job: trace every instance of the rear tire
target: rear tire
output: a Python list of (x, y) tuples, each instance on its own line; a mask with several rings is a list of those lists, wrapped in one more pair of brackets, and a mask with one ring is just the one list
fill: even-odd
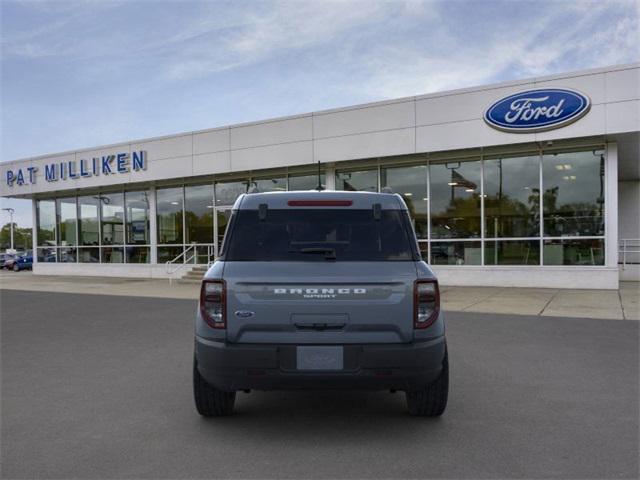
[(20, 269), (18, 265), (16, 264), (14, 264), (13, 267), (13, 271), (15, 272), (19, 272)]
[(199, 373), (195, 359), (194, 358), (193, 371), (193, 385), (196, 408), (199, 414), (206, 417), (215, 417), (232, 415), (234, 407), (236, 392), (227, 392), (219, 390), (208, 383)]
[(442, 370), (438, 378), (424, 389), (418, 391), (406, 392), (407, 407), (410, 414), (414, 416), (424, 416), (433, 417), (442, 415), (446, 408), (448, 397), (449, 378), (448, 355), (446, 349), (442, 366)]

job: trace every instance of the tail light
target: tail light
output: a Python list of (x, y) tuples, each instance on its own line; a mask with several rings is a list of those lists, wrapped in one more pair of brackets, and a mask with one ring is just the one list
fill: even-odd
[(414, 284), (414, 328), (419, 329), (424, 329), (433, 324), (438, 317), (440, 308), (440, 302), (438, 282), (435, 280), (417, 280)]
[(220, 329), (226, 328), (226, 286), (224, 280), (209, 280), (205, 279), (202, 283), (200, 298), (200, 309), (202, 318), (207, 324), (213, 328)]

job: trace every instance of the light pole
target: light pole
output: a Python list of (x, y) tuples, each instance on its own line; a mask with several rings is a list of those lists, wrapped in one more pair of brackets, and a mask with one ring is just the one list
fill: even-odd
[(14, 248), (14, 234), (13, 219), (13, 215), (15, 211), (14, 209), (9, 207), (10, 208), (2, 208), (2, 210), (8, 211), (10, 215), (10, 248), (13, 252)]

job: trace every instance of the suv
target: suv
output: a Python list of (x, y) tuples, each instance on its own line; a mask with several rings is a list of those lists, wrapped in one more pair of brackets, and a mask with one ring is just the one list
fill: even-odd
[(448, 393), (448, 361), (443, 314), (440, 309), (438, 282), (431, 269), (422, 259), (405, 203), (399, 195), (386, 193), (308, 191), (243, 194), (235, 203), (219, 257), (204, 276), (196, 319), (193, 382), (196, 407), (202, 416), (222, 416), (232, 413), (236, 391), (300, 389), (359, 389), (405, 391), (409, 413), (420, 416), (439, 416), (445, 411)]

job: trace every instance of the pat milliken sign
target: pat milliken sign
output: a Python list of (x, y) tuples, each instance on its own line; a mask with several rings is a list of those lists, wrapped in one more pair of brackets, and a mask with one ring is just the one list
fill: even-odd
[(4, 176), (6, 183), (9, 187), (35, 184), (41, 175), (47, 183), (70, 179), (74, 180), (90, 177), (115, 175), (146, 170), (147, 164), (147, 156), (145, 151), (133, 151), (130, 156), (129, 153), (116, 153), (93, 158), (50, 163), (43, 166), (43, 171), (34, 166), (7, 170)]
[(579, 119), (588, 113), (591, 103), (588, 96), (575, 90), (569, 89), (551, 88), (553, 89), (534, 89), (521, 92), (502, 98), (489, 107), (484, 114), (484, 120), (491, 127), (499, 130), (514, 133), (528, 133), (544, 131), (563, 127)]

